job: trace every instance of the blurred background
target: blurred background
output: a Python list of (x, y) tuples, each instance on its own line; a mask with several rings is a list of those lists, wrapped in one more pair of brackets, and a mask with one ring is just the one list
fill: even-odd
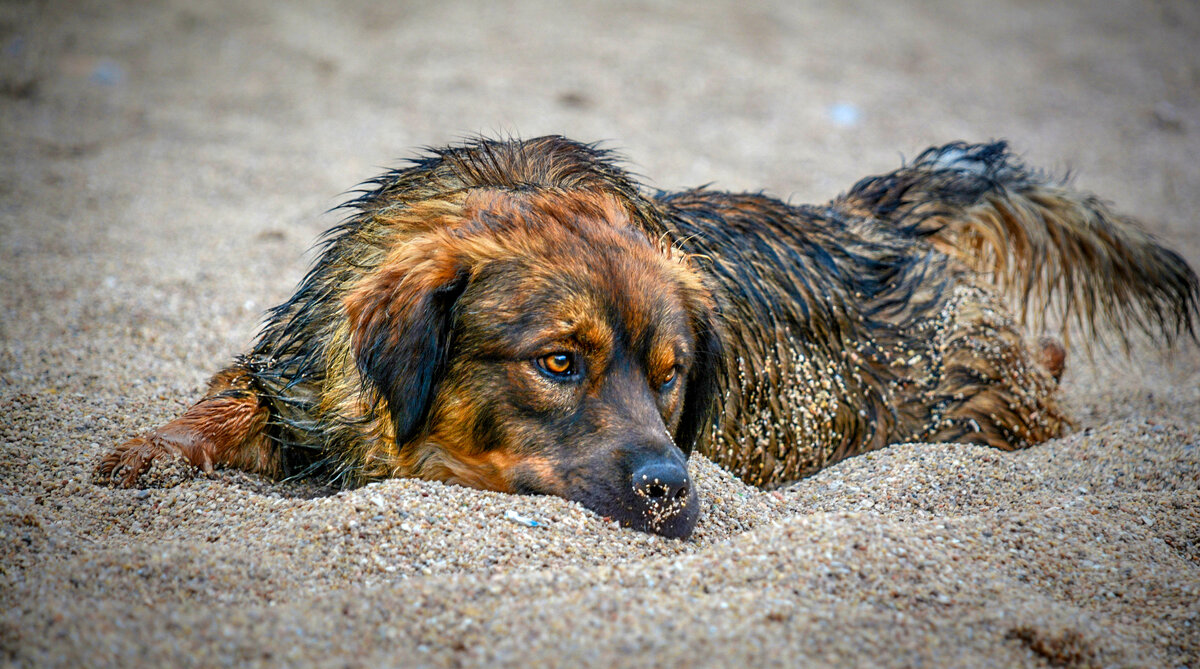
[[(711, 181), (728, 188), (760, 188), (810, 199), (825, 199), (866, 173), (890, 168), (925, 145), (956, 139), (1008, 138), (1035, 163), (1078, 168), (1098, 190), (1162, 219), (1176, 205), (1195, 210), (1200, 194), (1186, 172), (1195, 161), (1200, 80), (1200, 6), (1193, 2), (1048, 3), (1035, 1), (861, 2), (357, 2), (120, 1), (11, 2), (0, 3), (5, 154), (25, 164), (53, 159), (84, 168), (120, 149), (151, 172), (163, 167), (189, 183), (178, 198), (217, 193), (232, 198), (299, 181), (326, 198), (421, 146), (448, 143), (470, 133), (531, 136), (555, 132), (620, 148), (656, 186), (671, 188)], [(1171, 175), (1151, 183), (1148, 173)]]

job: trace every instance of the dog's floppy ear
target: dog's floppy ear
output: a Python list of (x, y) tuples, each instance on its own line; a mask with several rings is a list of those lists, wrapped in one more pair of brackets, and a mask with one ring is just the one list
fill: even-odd
[(402, 446), (414, 440), (425, 430), (429, 412), (443, 374), (451, 343), (454, 304), (465, 289), (469, 275), (467, 268), (447, 254), (420, 244), (411, 244), (401, 253), (385, 260), (376, 271), (348, 293), (344, 302), (350, 327), (351, 347), (359, 371), (374, 384), (387, 403), (394, 422), (396, 444)]
[(706, 424), (711, 418), (719, 397), (718, 377), (721, 373), (722, 347), (715, 309), (707, 304), (694, 303), (690, 309), (695, 342), (695, 355), (693, 364), (688, 376), (681, 416), (675, 435), (675, 443), (688, 457), (705, 431)]

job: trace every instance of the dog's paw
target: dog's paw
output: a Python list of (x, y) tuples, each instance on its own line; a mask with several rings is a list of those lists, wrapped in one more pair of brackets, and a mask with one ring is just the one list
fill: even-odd
[(96, 467), (96, 475), (101, 481), (124, 487), (135, 487), (143, 476), (157, 462), (165, 464), (170, 462), (183, 460), (183, 454), (179, 449), (163, 443), (152, 435), (132, 439), (117, 447), (105, 455)]

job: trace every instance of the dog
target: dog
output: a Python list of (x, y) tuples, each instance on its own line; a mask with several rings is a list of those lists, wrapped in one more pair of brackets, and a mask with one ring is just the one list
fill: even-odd
[[(555, 135), (526, 141), (477, 139), (428, 152), (372, 181), (348, 204), (351, 216), (326, 234), (320, 257), (290, 299), (271, 310), (252, 350), (212, 377), (206, 394), (182, 416), (105, 454), (98, 475), (133, 487), (155, 459), (180, 456), (202, 470), (231, 466), (271, 477), (315, 476), (346, 487), (390, 477), (415, 477), (510, 493), (559, 495), (632, 528), (669, 537), (688, 537), (697, 522), (699, 502), (686, 462), (696, 450), (752, 485), (771, 488), (800, 478), (847, 457), (900, 441), (965, 442), (1015, 450), (1062, 435), (1072, 423), (1055, 398), (1066, 350), (1056, 337), (1028, 346), (1017, 324), (1076, 321), (1091, 335), (1104, 323), (1124, 342), (1135, 328), (1166, 340), (1194, 335), (1198, 278), (1184, 260), (1102, 202), (1023, 166), (1002, 143), (935, 146), (890, 174), (863, 179), (827, 205), (793, 206), (767, 196), (699, 190), (646, 193), (608, 151)], [(1020, 301), (1019, 314), (1006, 308), (1006, 296)]]

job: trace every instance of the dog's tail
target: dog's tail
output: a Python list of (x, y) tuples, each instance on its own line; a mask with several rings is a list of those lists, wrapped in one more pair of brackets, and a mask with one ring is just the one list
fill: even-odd
[(1129, 346), (1129, 332), (1136, 329), (1170, 341), (1184, 333), (1195, 339), (1199, 289), (1196, 275), (1180, 255), (1162, 246), (1136, 222), (1118, 214), (1094, 196), (1071, 189), (1065, 183), (1024, 167), (1007, 149), (1005, 142), (978, 145), (955, 143), (926, 150), (911, 163), (890, 174), (862, 180), (836, 202), (842, 209), (891, 222), (900, 233), (921, 237), (991, 280), (1015, 300), (1020, 321), (1044, 328), (1048, 315), (1059, 318), (1064, 339), (1072, 319), (1094, 339), (1103, 338), (1098, 326), (1107, 321), (1120, 344)]

